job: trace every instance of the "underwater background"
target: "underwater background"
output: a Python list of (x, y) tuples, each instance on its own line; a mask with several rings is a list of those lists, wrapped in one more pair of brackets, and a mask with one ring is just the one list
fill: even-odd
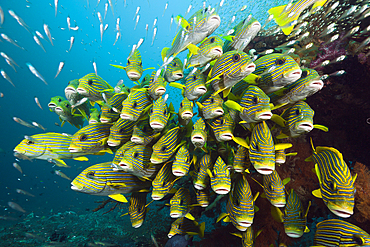
[[(62, 128), (57, 115), (49, 110), (47, 105), (52, 97), (58, 95), (64, 96), (64, 90), (68, 82), (94, 72), (93, 62), (97, 63), (97, 74), (114, 87), (119, 80), (123, 79), (126, 86), (131, 87), (136, 86), (127, 76), (124, 70), (114, 68), (109, 64), (125, 64), (133, 45), (144, 37), (144, 42), (140, 48), (144, 69), (151, 67), (157, 68), (162, 65), (161, 48), (170, 46), (178, 28), (175, 22), (170, 25), (171, 17), (184, 14), (192, 6), (188, 16), (203, 7), (203, 1), (133, 1), (112, 0), (112, 6), (108, 5), (103, 23), (109, 26), (101, 38), (99, 27), (98, 11), (104, 16), (106, 0), (97, 4), (97, 0), (59, 1), (56, 17), (54, 2), (43, 0), (1, 1), (5, 17), (0, 32), (15, 40), (22, 49), (1, 38), (0, 50), (12, 58), (20, 66), (14, 71), (4, 59), (0, 59), (0, 66), (12, 80), (14, 87), (3, 78), (0, 79), (0, 126), (2, 139), (0, 143), (0, 246), (79, 246), (155, 246), (153, 236), (161, 247), (165, 245), (172, 220), (169, 216), (168, 201), (152, 202), (143, 225), (139, 229), (132, 228), (129, 217), (121, 215), (127, 212), (128, 204), (119, 204), (112, 211), (104, 214), (117, 203), (111, 201), (101, 210), (92, 213), (106, 198), (72, 191), (70, 181), (56, 175), (54, 170), (60, 170), (72, 179), (90, 165), (113, 160), (114, 155), (106, 154), (102, 156), (90, 155), (87, 162), (68, 160), (69, 168), (58, 168), (44, 160), (15, 160), (13, 149), (24, 137), (42, 133), (40, 129), (27, 128), (15, 122), (12, 117), (18, 117), (28, 122), (35, 121), (45, 127), (47, 131), (74, 134), (78, 129), (67, 123)], [(353, 39), (340, 48), (346, 50), (347, 57), (344, 61), (326, 66), (321, 70), (320, 75), (346, 70), (344, 75), (327, 79), (324, 88), (316, 94), (308, 98), (307, 103), (315, 110), (314, 122), (327, 126), (330, 132), (315, 130), (297, 140), (292, 141), (294, 151), (298, 152), (298, 156), (288, 157), (284, 168), (280, 168), (284, 178), (292, 174), (296, 180), (287, 185), (287, 189), (304, 190), (304, 205), (312, 199), (312, 205), (307, 218), (307, 226), (311, 230), (300, 239), (288, 242), (287, 246), (312, 246), (316, 224), (324, 219), (339, 218), (330, 212), (322, 202), (312, 196), (311, 191), (319, 186), (316, 176), (311, 170), (313, 166), (305, 165), (304, 159), (311, 155), (310, 137), (316, 146), (335, 147), (340, 151), (352, 171), (356, 163), (362, 163), (361, 170), (363, 183), (358, 183), (362, 190), (367, 190), (365, 202), (370, 212), (369, 147), (370, 139), (369, 62), (365, 48), (360, 51), (353, 47), (364, 39)], [(218, 1), (206, 1), (207, 5), (215, 7), (221, 19), (221, 26), (213, 33), (222, 36), (230, 28), (250, 14), (263, 25), (269, 16), (267, 11), (273, 7), (289, 3), (286, 1), (237, 1), (225, 0), (221, 8)], [(230, 234), (237, 231), (231, 223), (215, 223), (220, 212), (225, 212), (227, 196), (218, 202), (217, 206), (201, 216), (197, 221), (206, 223), (205, 238), (194, 237), (193, 246), (241, 246), (241, 239)], [(260, 244), (255, 246), (278, 246), (280, 232), (270, 225), (277, 224), (269, 219), (254, 222), (263, 228), (260, 238), (275, 239), (267, 244)], [(9, 14), (7, 10), (12, 10), (25, 21), (31, 30), (42, 32), (46, 40), (40, 39), (45, 51), (36, 42), (30, 33)], [(355, 213), (348, 221), (369, 232), (370, 213), (364, 216), (356, 208)], [(177, 112), (182, 99), (181, 90), (167, 86), (167, 92)], [(26, 63), (31, 63), (46, 80), (47, 86), (31, 73)], [(115, 27), (117, 16), (121, 19), (120, 27), (122, 36), (113, 46), (116, 36)], [(43, 23), (48, 24), (53, 38), (53, 45), (48, 41), (43, 29)], [(270, 206), (260, 204), (260, 218), (270, 214)], [(15, 202), (25, 209), (25, 214), (10, 208), (7, 202)], [(308, 25), (313, 29), (328, 22), (313, 19)], [(70, 16), (72, 27), (79, 26), (78, 30), (68, 30), (66, 18)], [(156, 17), (157, 34), (152, 45), (153, 23)], [(59, 75), (55, 78), (58, 66), (62, 60), (65, 64)], [(17, 193), (16, 188), (28, 191), (33, 197)], [(367, 17), (361, 24), (362, 31), (370, 24)], [(271, 38), (260, 35), (248, 49), (261, 40)], [(23, 174), (12, 166), (15, 161), (21, 166)], [(138, 5), (140, 18), (135, 29), (136, 13)], [(312, 179), (299, 182), (302, 173)], [(345, 1), (348, 6), (357, 5), (357, 1)], [(177, 56), (182, 60), (186, 57), (187, 51)], [(75, 41), (70, 51), (70, 40), (73, 35)], [(39, 108), (35, 102), (37, 96), (43, 109)], [(262, 189), (254, 184), (251, 192)], [(235, 14), (235, 23), (230, 26), (230, 21)], [(264, 29), (276, 25), (272, 21)], [(353, 28), (343, 27), (343, 31)]]

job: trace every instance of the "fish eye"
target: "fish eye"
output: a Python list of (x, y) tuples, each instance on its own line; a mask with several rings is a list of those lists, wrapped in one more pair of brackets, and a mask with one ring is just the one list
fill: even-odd
[(28, 145), (33, 144), (34, 144), (34, 142), (30, 140), (29, 140), (26, 142)]
[(220, 123), (222, 126), (224, 123), (224, 119), (222, 119)]
[(305, 70), (306, 71), (302, 71), (301, 78), (305, 78), (309, 73), (309, 71)]
[(135, 158), (137, 158), (139, 155), (139, 153), (135, 152), (133, 156)]
[(175, 61), (173, 65), (175, 68), (177, 65), (177, 63)]
[(235, 62), (236, 62), (240, 61), (240, 57), (241, 58), (239, 54), (236, 54), (232, 56), (232, 60)]
[(135, 101), (133, 104), (133, 108), (136, 108), (137, 107), (137, 103)]
[(180, 105), (180, 108), (183, 108), (183, 103), (181, 101)]
[(128, 93), (130, 93), (130, 88), (127, 89)]
[(193, 78), (194, 81), (198, 78), (194, 75)]
[(256, 97), (255, 96), (252, 100), (254, 104), (257, 104), (258, 102), (258, 98)]
[(127, 60), (127, 64), (130, 65), (130, 60)]
[(165, 152), (166, 150), (166, 146), (163, 146), (161, 149), (162, 152)]
[(274, 188), (272, 184), (269, 184), (269, 190), (272, 191), (273, 191)]
[(142, 132), (146, 132), (147, 128), (145, 125), (142, 130), (144, 131)]
[(62, 101), (61, 98), (58, 98), (58, 102), (61, 102)]
[(114, 113), (114, 110), (112, 108), (108, 111), (111, 113)]
[(93, 84), (93, 80), (89, 79), (88, 81), (88, 85), (92, 85)]
[(153, 113), (153, 109), (151, 107), (150, 112), (151, 115)]
[(142, 66), (142, 60), (139, 65)]
[(86, 173), (86, 176), (88, 177), (92, 177), (96, 174), (95, 173), (94, 171), (90, 171)]
[(332, 191), (336, 191), (337, 189), (336, 183), (334, 182), (329, 182), (329, 186)]
[(215, 42), (215, 38), (213, 36), (210, 40), (210, 43), (214, 43)]
[(295, 112), (295, 116), (296, 114), (298, 116), (300, 113), (299, 109), (298, 108)]
[(80, 135), (79, 139), (80, 141), (84, 141), (87, 140), (87, 136), (85, 135)]
[(71, 106), (68, 104), (66, 104), (66, 107), (69, 108)]
[(180, 200), (180, 205), (183, 205), (184, 204), (182, 200)]
[(276, 60), (275, 64), (278, 65), (283, 65), (285, 63), (285, 59), (280, 58)]
[(211, 98), (210, 101), (212, 105), (214, 102), (214, 98)]
[(120, 134), (124, 134), (125, 130), (124, 128), (121, 128), (119, 131)]
[(167, 115), (167, 110), (165, 108), (164, 112), (164, 115)]
[(354, 242), (356, 242), (356, 244), (361, 245), (365, 244), (365, 242), (363, 238), (363, 237), (355, 235), (353, 237)]

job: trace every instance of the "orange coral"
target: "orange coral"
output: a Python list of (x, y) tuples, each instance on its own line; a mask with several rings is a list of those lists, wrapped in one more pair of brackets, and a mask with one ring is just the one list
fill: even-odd
[(357, 178), (355, 182), (356, 191), (355, 198), (355, 205), (358, 211), (357, 215), (355, 214), (356, 221), (363, 222), (370, 220), (370, 172), (369, 168), (361, 163), (357, 162), (356, 162), (354, 166), (354, 171), (357, 175)]

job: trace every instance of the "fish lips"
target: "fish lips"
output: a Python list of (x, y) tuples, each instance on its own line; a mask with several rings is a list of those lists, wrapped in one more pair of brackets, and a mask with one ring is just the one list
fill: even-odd
[(313, 124), (309, 122), (302, 122), (301, 124), (300, 122), (297, 128), (299, 130), (306, 132), (310, 132), (313, 128)]
[(321, 90), (323, 88), (324, 84), (325, 83), (321, 80), (314, 80), (310, 82), (308, 86), (308, 87), (316, 92), (317, 91)]
[(69, 152), (74, 153), (82, 152), (83, 151), (79, 148), (74, 146), (71, 146), (67, 149), (69, 149)]
[(121, 118), (126, 120), (133, 121), (134, 121), (134, 119), (133, 115), (125, 113), (121, 113), (120, 116)]
[(302, 71), (300, 68), (295, 69), (291, 70), (286, 73), (283, 74), (283, 78), (286, 80), (289, 80), (290, 82), (294, 82), (298, 80), (301, 77)]
[(127, 72), (127, 76), (128, 76), (130, 80), (135, 81), (139, 80), (141, 77), (143, 75), (137, 72), (131, 71), (132, 72)]
[(164, 124), (160, 123), (156, 121), (152, 122), (150, 122), (150, 125), (153, 130), (160, 131), (165, 127)]
[(55, 112), (59, 112), (60, 113), (64, 112), (62, 108), (60, 107), (55, 107), (54, 110)]
[(192, 118), (193, 117), (193, 113), (190, 111), (185, 111), (181, 114), (181, 118), (185, 120), (188, 120)]
[(210, 51), (210, 55), (213, 57), (220, 57), (223, 53), (222, 47), (217, 47), (219, 46), (212, 48)]
[(153, 200), (161, 200), (164, 196), (165, 195), (157, 194), (152, 192), (152, 196), (151, 194)]
[(223, 133), (219, 135), (219, 139), (222, 141), (228, 141), (232, 140), (233, 136), (234, 135), (230, 132), (231, 133)]
[(86, 89), (78, 87), (77, 90), (77, 91), (80, 95), (87, 96), (89, 95), (88, 91)]
[(344, 208), (342, 207), (329, 202), (327, 205), (330, 211), (334, 214), (340, 217), (344, 218), (348, 218), (353, 215), (353, 208), (348, 207)]
[(194, 145), (194, 146), (201, 147), (205, 144), (205, 138), (201, 135), (195, 134), (197, 135), (192, 136), (191, 139), (191, 140)]
[(131, 142), (142, 145), (144, 143), (144, 139), (137, 136), (132, 136), (130, 140), (131, 140)]
[(237, 221), (238, 225), (240, 225), (242, 227), (247, 228), (251, 226), (253, 222), (249, 222), (249, 221), (244, 220), (242, 221)]
[(263, 120), (262, 121), (271, 119), (272, 115), (272, 112), (270, 111), (265, 111), (267, 112), (263, 112), (259, 114), (258, 114), (256, 118), (259, 120)]
[(252, 62), (250, 62), (246, 64), (240, 68), (240, 71), (244, 74), (249, 74), (255, 71), (256, 65)]
[(290, 230), (285, 229), (285, 232), (289, 237), (294, 238), (299, 238), (303, 235), (303, 231), (298, 231), (300, 232), (296, 231)]
[(108, 146), (110, 146), (114, 147), (120, 145), (121, 142), (120, 141), (116, 141), (111, 139), (108, 139), (107, 142)]

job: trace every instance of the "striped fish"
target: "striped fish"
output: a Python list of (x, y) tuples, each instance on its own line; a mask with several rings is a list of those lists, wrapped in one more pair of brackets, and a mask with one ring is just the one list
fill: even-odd
[(298, 137), (303, 134), (310, 132), (314, 127), (313, 122), (314, 112), (310, 106), (304, 101), (301, 101), (296, 103), (291, 107), (287, 109), (283, 112), (281, 116), (285, 121), (285, 127), (282, 132), (286, 135), (294, 138)]
[(249, 227), (253, 224), (254, 214), (255, 213), (254, 206), (254, 201), (249, 184), (245, 177), (242, 175), (237, 177), (231, 192), (229, 194), (229, 199), (226, 206), (227, 213), (223, 213), (218, 217), (217, 222), (225, 217), (227, 217), (223, 220), (227, 222), (231, 221), (234, 226), (240, 231), (246, 231), (248, 227)]
[[(236, 236), (242, 239), (242, 247), (254, 247), (255, 245), (255, 240), (263, 230), (264, 229), (259, 230), (256, 234), (254, 233), (253, 226), (249, 227), (248, 226), (247, 230), (241, 233), (240, 232), (236, 233), (231, 233), (231, 234)], [(284, 247), (281, 245), (279, 245), (279, 247)]]
[(154, 164), (158, 164), (163, 163), (170, 159), (171, 157), (183, 143), (180, 143), (181, 139), (181, 132), (180, 127), (175, 127), (168, 130), (153, 146), (153, 152), (150, 161)]
[(160, 200), (169, 193), (173, 187), (174, 183), (180, 178), (178, 178), (172, 174), (172, 167), (171, 169), (172, 163), (170, 162), (166, 162), (162, 167), (157, 174), (155, 178), (152, 182), (153, 190), (152, 189), (152, 194), (151, 196), (153, 200)]
[(114, 158), (112, 162), (112, 166), (113, 170), (121, 170), (120, 166), (119, 165), (120, 162), (124, 156), (125, 152), (130, 149), (137, 145), (137, 144), (131, 141), (128, 141), (118, 149), (115, 153), (115, 154)]
[[(225, 89), (231, 89), (236, 83), (240, 81), (254, 71), (256, 66), (255, 65), (247, 54), (242, 51), (230, 51), (225, 53), (220, 57), (216, 61), (212, 69), (211, 74), (211, 79), (206, 83), (210, 82), (214, 90), (217, 92), (221, 91)], [(225, 97), (228, 93), (224, 94)]]
[(193, 220), (188, 219), (184, 217), (180, 217), (175, 221), (171, 224), (171, 228), (168, 234), (168, 238), (170, 238), (176, 235), (177, 234), (181, 235), (190, 234), (192, 235), (195, 234), (202, 238), (204, 237), (205, 223), (204, 221), (200, 224), (197, 222)]
[(207, 122), (213, 131), (213, 133), (215, 137), (218, 142), (223, 142), (232, 140), (233, 136), (233, 132), (235, 125), (235, 124), (229, 113), (228, 112), (224, 114), (224, 115), (217, 118), (211, 120)]
[(147, 117), (142, 120), (138, 121), (135, 125), (132, 132), (131, 141), (137, 144), (143, 145), (145, 146), (147, 145), (159, 137), (161, 133), (158, 133), (153, 130), (150, 126), (149, 122), (149, 118)]
[(125, 93), (115, 93), (101, 108), (101, 114), (100, 121), (103, 123), (112, 123), (118, 120), (120, 116), (120, 113), (119, 113), (122, 109), (122, 102), (127, 98), (127, 94)]
[(212, 173), (210, 169), (207, 169), (207, 172), (210, 177), (211, 183), (211, 187), (214, 192), (218, 194), (228, 194), (231, 188), (231, 181), (230, 172), (226, 164), (220, 156), (217, 159), (212, 171)]
[(61, 102), (67, 99), (63, 98), (65, 97), (59, 96), (54, 96), (54, 98), (53, 96), (48, 104), (49, 109), (52, 113), (53, 112), (55, 111), (55, 107)]
[(287, 5), (278, 6), (270, 9), (268, 12), (271, 16), (272, 14), (274, 19), (277, 24), (278, 24), (285, 35), (289, 35), (293, 30), (294, 26), (294, 21), (298, 20), (299, 17), (304, 10), (310, 6), (314, 4), (315, 5), (311, 8), (313, 9), (317, 7), (322, 6), (326, 3), (327, 0), (299, 0), (295, 2), (290, 6), (288, 8)]
[(89, 122), (88, 120), (89, 124), (99, 123), (100, 121), (100, 113), (98, 109), (94, 108), (93, 107), (90, 111)]
[(161, 74), (158, 76), (156, 76), (157, 71), (153, 71), (151, 75), (150, 80), (148, 91), (148, 93), (153, 100), (155, 100), (157, 99), (166, 93), (166, 87), (167, 83), (164, 78), (162, 74)]
[(249, 154), (249, 158), (251, 163), (254, 167), (260, 174), (267, 175), (272, 173), (275, 169), (275, 148), (271, 132), (268, 126), (265, 121), (257, 123), (253, 129), (250, 142)]
[(144, 76), (140, 84), (140, 88), (149, 88), (150, 80), (151, 76), (152, 75), (148, 74)]
[(243, 146), (239, 145), (239, 146), (236, 153), (234, 158), (233, 167), (234, 171), (240, 173), (250, 168), (251, 163), (249, 159), (249, 152), (247, 148)]
[(191, 163), (190, 156), (189, 152), (185, 144), (178, 149), (178, 150), (174, 158), (174, 159), (172, 167), (172, 173), (176, 176), (181, 177), (187, 175), (189, 171)]
[(172, 47), (170, 48), (164, 47), (161, 53), (163, 61), (165, 57), (168, 58), (171, 56), (176, 57), (179, 53), (183, 51), (187, 48), (194, 46), (201, 42), (203, 39), (212, 34), (215, 30), (220, 24), (221, 20), (219, 16), (215, 12), (211, 13), (211, 8), (204, 8), (206, 9), (201, 9), (196, 12), (186, 21), (183, 17), (179, 16), (176, 18), (178, 23), (183, 27), (179, 30), (172, 43)]
[(93, 195), (102, 196), (108, 196), (114, 199), (120, 199), (120, 196), (124, 200), (120, 194), (125, 194), (142, 190), (146, 190), (150, 187), (151, 183), (148, 181), (142, 181), (135, 176), (129, 173), (121, 171), (113, 171), (111, 167), (111, 162), (96, 164), (87, 168), (80, 173), (71, 183), (72, 184), (71, 189), (76, 191)]
[(197, 102), (196, 103), (198, 107), (200, 116), (205, 119), (212, 119), (223, 115), (224, 111), (222, 107), (223, 103), (223, 101), (220, 95), (218, 94), (212, 94), (207, 98), (202, 102), (203, 103)]
[(283, 182), (280, 177), (276, 170), (274, 170), (271, 174), (265, 175), (263, 177), (263, 187), (266, 197), (274, 207), (284, 207), (286, 204), (285, 188)]
[(354, 183), (357, 176), (352, 177), (349, 169), (343, 158), (342, 154), (337, 149), (330, 147), (319, 147), (314, 148), (312, 142), (313, 154), (305, 161), (313, 161), (315, 164), (315, 170), (319, 180), (320, 185), (320, 189), (313, 191), (313, 195), (322, 199), (332, 213), (343, 218), (347, 218), (353, 215), (354, 205), (354, 196), (355, 190)]
[(302, 71), (296, 61), (288, 55), (285, 55), (277, 53), (273, 53), (271, 54), (265, 55), (259, 58), (254, 62), (256, 67), (255, 68), (254, 74), (259, 76), (256, 82), (261, 89), (267, 94), (271, 93), (280, 89), (298, 80), (301, 76)]
[(174, 111), (172, 104), (171, 102), (171, 107), (167, 107), (167, 106), (166, 102), (168, 98), (168, 93), (164, 98), (160, 97), (154, 101), (153, 105), (150, 111), (149, 121), (150, 125), (151, 128), (158, 132), (162, 131), (166, 126), (168, 121), (171, 114), (171, 110)]
[(136, 145), (129, 149), (124, 153), (123, 157), (119, 163), (120, 169), (126, 172), (128, 172), (140, 178), (152, 178), (152, 177), (158, 169), (156, 166), (150, 167), (150, 159), (152, 152), (152, 148), (141, 145)]
[(90, 124), (82, 128), (78, 131), (72, 136), (72, 140), (69, 147), (69, 151), (73, 153), (76, 152), (94, 153), (99, 152), (107, 152), (111, 153), (111, 151), (107, 145), (107, 141), (110, 131), (112, 124), (106, 123), (98, 123), (94, 124)]
[(183, 65), (182, 61), (178, 58), (176, 57), (168, 64), (164, 74), (164, 77), (166, 81), (171, 82), (177, 81), (183, 78), (184, 75), (183, 70)]
[(75, 79), (68, 82), (68, 86), (67, 86), (64, 91), (67, 99), (72, 105), (76, 104), (77, 102), (78, 101), (82, 99), (82, 97), (77, 91), (77, 90), (79, 83), (79, 79)]
[(294, 103), (304, 99), (314, 94), (323, 88), (324, 84), (322, 80), (320, 80), (320, 76), (316, 70), (310, 69), (302, 69), (302, 73), (301, 78), (289, 85), (269, 95), (271, 102), (278, 105), (290, 104), (294, 104)]
[(194, 185), (195, 189), (200, 190), (204, 190), (208, 185), (210, 180), (209, 176), (207, 172), (207, 169), (212, 169), (211, 157), (210, 154), (204, 154), (200, 160), (199, 163), (199, 170), (197, 170), (196, 174), (196, 178), (194, 182)]
[(206, 79), (206, 78), (200, 70), (197, 70), (192, 76), (188, 76), (185, 80), (184, 92), (183, 94), (188, 100), (192, 101), (196, 100), (207, 92), (207, 89), (205, 85)]
[(129, 140), (130, 140), (133, 129), (136, 123), (135, 121), (131, 121), (126, 119), (119, 118), (112, 126), (111, 125), (110, 132), (107, 142), (108, 145), (113, 147), (118, 146), (124, 143)]
[(194, 103), (189, 100), (188, 98), (184, 97), (180, 104), (180, 105), (178, 113), (178, 120), (181, 125), (186, 126), (190, 121), (194, 114), (193, 115), (193, 111)]
[(194, 67), (202, 67), (213, 60), (218, 58), (223, 54), (223, 50), (222, 48), (224, 44), (224, 43), (220, 37), (216, 36), (212, 36), (205, 39), (199, 46), (197, 50), (197, 54), (194, 54), (190, 59), (187, 65), (187, 68)]
[(61, 122), (62, 122), (61, 125), (63, 127), (65, 123), (66, 122), (67, 122), (79, 129), (82, 128), (84, 121), (84, 119), (82, 115), (80, 114), (73, 114), (72, 111), (73, 110), (71, 105), (69, 101), (67, 100), (63, 100), (65, 101), (58, 102), (57, 106), (54, 108), (54, 112), (58, 115)]
[(108, 99), (114, 95), (114, 88), (111, 86), (104, 80), (99, 76), (94, 73), (90, 73), (79, 79), (79, 85), (77, 89), (77, 92), (81, 95), (88, 98), (93, 105), (96, 101), (101, 102), (105, 101), (102, 95), (103, 91), (105, 94), (107, 99)]
[(284, 212), (284, 228), (285, 232), (288, 236), (293, 238), (297, 238), (301, 237), (304, 233), (309, 231), (307, 227), (306, 226), (306, 218), (308, 213), (309, 207), (309, 205), (306, 211), (304, 209), (301, 201), (298, 196), (294, 191), (292, 188), (290, 193), (289, 193), (286, 205)]
[(141, 227), (145, 219), (146, 214), (149, 209), (146, 204), (146, 201), (147, 193), (137, 192), (133, 192), (131, 195), (130, 200), (130, 204), (128, 208), (128, 212), (129, 214), (131, 223), (133, 228), (137, 228)]
[(190, 193), (188, 189), (182, 187), (178, 189), (174, 195), (170, 200), (170, 214), (171, 218), (177, 218), (186, 216), (189, 212), (190, 211), (191, 199)]
[(204, 207), (208, 207), (210, 203), (210, 191), (208, 189), (198, 190), (197, 189), (195, 190), (197, 203), (201, 205), (200, 206), (204, 208)]
[(199, 118), (195, 124), (193, 125), (193, 129), (191, 133), (191, 141), (196, 148), (203, 148), (207, 141), (207, 134), (205, 120), (204, 122), (203, 118)]
[(317, 246), (363, 246), (370, 246), (370, 234), (366, 232), (362, 229), (348, 222), (337, 219), (329, 219), (318, 223), (314, 239), (314, 245)]
[[(82, 156), (87, 154), (84, 152), (79, 152), (71, 153), (68, 149), (72, 140), (72, 136), (65, 134), (49, 132), (48, 133), (36, 134), (22, 140), (14, 149), (15, 155), (20, 154), (30, 159), (38, 159), (45, 160), (52, 159), (58, 161), (64, 159), (89, 160), (87, 158)], [(57, 161), (56, 165), (63, 164), (58, 162)], [(65, 166), (67, 166), (64, 162)]]
[(232, 30), (233, 30), (232, 36), (228, 36), (232, 39), (228, 41), (228, 37), (223, 47), (224, 52), (227, 52), (231, 50), (243, 51), (253, 39), (261, 29), (261, 25), (255, 18), (251, 17), (251, 18), (247, 17), (236, 25)]
[(142, 60), (139, 50), (135, 49), (133, 53), (131, 52), (128, 58), (127, 59), (127, 63), (126, 67), (118, 65), (112, 65), (111, 63), (111, 66), (121, 69), (123, 69), (125, 70), (127, 75), (131, 81), (139, 81), (143, 73)]
[(136, 121), (140, 118), (139, 117), (146, 113), (149, 109), (152, 103), (152, 101), (148, 94), (147, 95), (146, 89), (139, 89), (135, 90), (131, 90), (131, 92), (128, 96), (122, 103), (122, 109), (120, 114), (120, 118), (132, 121)]

